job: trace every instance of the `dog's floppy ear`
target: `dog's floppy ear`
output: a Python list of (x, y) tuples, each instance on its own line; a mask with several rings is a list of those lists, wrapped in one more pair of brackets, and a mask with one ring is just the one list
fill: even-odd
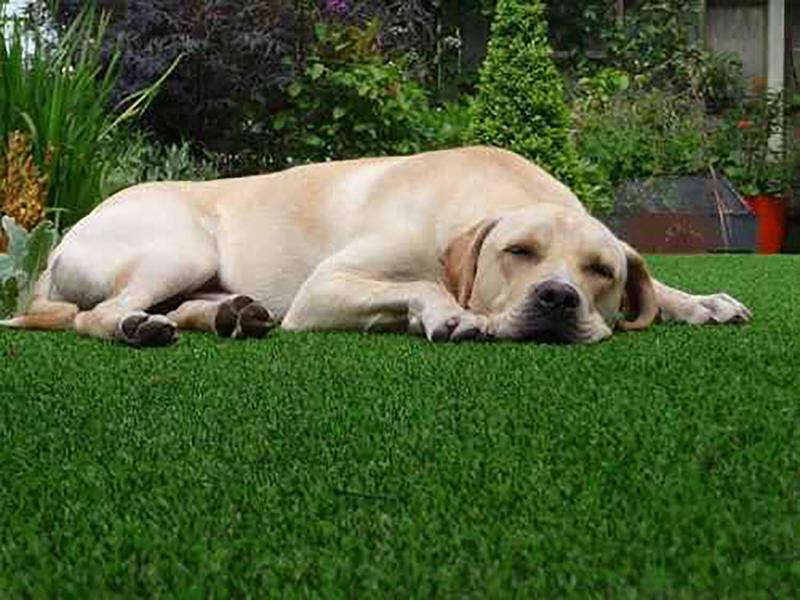
[(658, 310), (654, 285), (641, 255), (627, 244), (623, 243), (627, 261), (627, 276), (623, 301), (623, 309), (631, 315), (628, 319), (619, 321), (617, 325), (621, 330), (640, 330), (649, 326), (657, 316)]
[(491, 230), (497, 223), (499, 219), (485, 219), (470, 229), (454, 238), (448, 246), (443, 256), (444, 270), (444, 284), (462, 307), (467, 308), (472, 294), (472, 290), (477, 270), (478, 260), (484, 240)]

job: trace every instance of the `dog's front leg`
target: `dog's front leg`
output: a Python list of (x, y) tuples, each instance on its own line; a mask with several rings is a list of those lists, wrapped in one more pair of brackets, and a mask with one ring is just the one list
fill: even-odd
[(657, 302), (662, 320), (683, 322), (696, 325), (711, 324), (730, 324), (743, 323), (749, 321), (751, 317), (751, 311), (742, 303), (725, 293), (720, 293), (705, 295), (694, 295), (668, 286), (658, 281), (654, 281)]
[(441, 283), (429, 281), (389, 281), (334, 267), (322, 266), (301, 287), (282, 323), (283, 328), (294, 331), (325, 330), (386, 331), (405, 331), (426, 336), (431, 341), (477, 339), (483, 339), (492, 337), (492, 324), (488, 318), (463, 309)]

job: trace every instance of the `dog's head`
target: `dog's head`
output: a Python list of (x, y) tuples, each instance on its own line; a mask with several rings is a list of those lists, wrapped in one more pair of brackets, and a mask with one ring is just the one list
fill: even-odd
[[(623, 329), (641, 329), (647, 327), (657, 314), (653, 284), (641, 256), (626, 244), (617, 239), (603, 224), (587, 214), (555, 205), (544, 204), (480, 222), (451, 242), (444, 256), (444, 283), (462, 306), (492, 319), (495, 338), (570, 343), (592, 343), (610, 336), (615, 325)], [(621, 309), (633, 313), (626, 319), (618, 320)]]

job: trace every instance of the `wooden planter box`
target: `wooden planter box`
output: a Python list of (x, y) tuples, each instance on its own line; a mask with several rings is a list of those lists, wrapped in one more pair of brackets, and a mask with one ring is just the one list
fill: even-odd
[(641, 251), (652, 253), (677, 254), (719, 252), (754, 252), (756, 248), (756, 220), (748, 207), (726, 180), (695, 176), (635, 180), (624, 184), (616, 190), (614, 210), (609, 214), (600, 217), (617, 235)]

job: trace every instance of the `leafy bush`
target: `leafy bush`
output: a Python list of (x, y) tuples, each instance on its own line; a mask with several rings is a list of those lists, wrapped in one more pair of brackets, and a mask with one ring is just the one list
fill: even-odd
[(603, 30), (603, 43), (612, 66), (640, 78), (646, 79), (648, 84), (658, 87), (685, 87), (689, 79), (684, 52), (695, 49), (695, 40), (699, 40), (699, 13), (702, 4), (696, 0), (646, 0), (637, 4), (633, 10), (626, 10), (623, 21), (615, 21)]
[(419, 125), (421, 129), (424, 146), (422, 150), (428, 150), (457, 147), (462, 145), (471, 120), (471, 106), (469, 98), (443, 102), (430, 106), (429, 110), (419, 115)]
[(119, 190), (134, 184), (149, 181), (186, 181), (207, 180), (219, 177), (219, 172), (213, 160), (196, 149), (188, 141), (177, 144), (164, 144), (159, 142), (150, 134), (137, 129), (133, 130), (123, 129), (106, 144), (103, 149), (104, 161), (108, 166), (103, 185), (103, 195), (107, 196)]
[[(104, 164), (100, 159), (99, 151), (103, 138), (123, 122), (137, 118), (155, 94), (159, 82), (125, 98), (114, 110), (109, 110), (111, 91), (116, 80), (118, 55), (112, 54), (104, 61), (102, 45), (109, 21), (89, 8), (82, 11), (69, 27), (59, 35), (55, 44), (24, 21), (16, 20), (8, 24), (0, 17), (0, 140), (6, 142), (14, 131), (24, 132), (30, 142), (32, 162), (49, 182), (47, 206), (64, 210), (64, 220), (68, 223), (75, 222), (99, 201)], [(0, 0), (0, 16), (6, 2)]]
[(362, 28), (369, 23), (378, 23), (379, 29), (377, 41), (382, 52), (389, 55), (404, 55), (411, 59), (416, 74), (424, 78), (432, 68), (431, 62), (435, 57), (440, 6), (438, 2), (431, 2), (427, 0), (324, 0), (320, 2), (310, 2), (323, 8), (319, 11), (310, 10), (307, 14), (310, 28), (319, 23), (337, 23)]
[(544, 8), (541, 2), (524, 0), (498, 0), (486, 59), (481, 70), (479, 88), (468, 137), (472, 141), (507, 148), (531, 159), (569, 185), (590, 206), (597, 206), (599, 198), (591, 197), (585, 178), (586, 168), (579, 160), (570, 134), (571, 124), (570, 115), (565, 101), (561, 78), (552, 61), (552, 51), (548, 42)]
[[(626, 86), (623, 78), (618, 80), (619, 88), (604, 88), (602, 83), (585, 83), (583, 94), (575, 103), (574, 117), (577, 130), (577, 144), (581, 156), (602, 171), (615, 186), (622, 181), (655, 176), (695, 173), (704, 168), (704, 144), (705, 114), (702, 104), (685, 96), (657, 90), (647, 91)], [(604, 71), (605, 83), (614, 76)], [(599, 95), (596, 91), (598, 85), (603, 92)]]
[(800, 157), (795, 147), (781, 148), (772, 147), (770, 138), (780, 135), (797, 127), (797, 118), (788, 117), (788, 108), (782, 95), (769, 93), (727, 112), (710, 137), (709, 155), (713, 165), (733, 182), (739, 192), (746, 197), (764, 194), (774, 196), (789, 196), (797, 178)]
[(740, 106), (746, 97), (746, 83), (742, 70), (742, 60), (737, 54), (725, 52), (714, 52), (702, 51), (694, 64), (693, 86), (704, 100), (709, 111), (716, 113)]
[[(248, 121), (259, 121), (282, 102), (281, 88), (291, 81), (291, 67), (282, 62), (303, 42), (302, 10), (297, 11), (293, 0), (246, 1), (242, 0), (201, 0), (190, 2), (175, 0), (97, 0), (97, 6), (109, 14), (109, 33), (103, 45), (107, 55), (119, 48), (119, 78), (113, 90), (114, 98), (122, 98), (152, 81), (180, 56), (182, 61), (168, 81), (143, 122), (162, 139), (177, 142), (188, 139), (201, 143), (212, 151), (229, 152), (246, 145), (268, 146), (270, 141), (245, 129)], [(61, 0), (57, 8), (60, 23), (71, 24), (82, 9), (82, 0)]]
[(738, 105), (744, 99), (746, 87), (740, 58), (736, 54), (710, 51), (702, 47), (700, 30), (702, 4), (696, 0), (648, 0), (626, 7), (625, 16), (621, 21), (609, 10), (611, 3), (605, 2), (606, 11), (599, 10), (598, 0), (590, 0), (589, 5), (594, 5), (594, 10), (587, 8), (585, 14), (594, 25), (598, 46), (603, 52), (593, 54), (587, 51), (586, 58), (573, 56), (579, 65), (579, 72), (591, 74), (610, 68), (626, 73), (639, 89), (682, 93), (688, 91), (704, 101), (708, 110), (713, 113)]
[(411, 153), (425, 147), (429, 132), (425, 127), (425, 121), (430, 109), (425, 89), (408, 75), (403, 59), (384, 56), (377, 43), (380, 27), (376, 20), (363, 29), (355, 26), (318, 25), (315, 30), (315, 42), (309, 49), (305, 62), (299, 69), (300, 75), (288, 88), (289, 102), (286, 108), (273, 117), (273, 127), (280, 139), (279, 144), (289, 163), (330, 160), (361, 156)]
[[(328, 23), (361, 28), (372, 19), (381, 26), (375, 41), (386, 55), (415, 51), (414, 63), (418, 72), (434, 44), (435, 12), (430, 2), (419, 0), (202, 0), (187, 2), (174, 0), (98, 0), (98, 6), (111, 14), (110, 35), (105, 47), (121, 42), (120, 75), (116, 96), (123, 96), (149, 82), (178, 56), (184, 58), (145, 117), (145, 124), (161, 139), (178, 143), (187, 139), (225, 157), (223, 168), (242, 172), (274, 167), (284, 163), (287, 152), (298, 152), (298, 146), (282, 148), (285, 130), (277, 134), (271, 123), (273, 113), (296, 106), (295, 98), (288, 97), (289, 86), (296, 80), (308, 89), (309, 81), (305, 66), (314, 62), (315, 37), (314, 24)], [(397, 73), (378, 73), (367, 67), (350, 70), (350, 76), (372, 78), (374, 86), (397, 78)], [(71, 23), (83, 3), (79, 0), (60, 0), (59, 11), (61, 22)], [(351, 88), (350, 82), (330, 81), (327, 76), (319, 84), (328, 84), (330, 89)], [(293, 144), (302, 136), (289, 139)]]

